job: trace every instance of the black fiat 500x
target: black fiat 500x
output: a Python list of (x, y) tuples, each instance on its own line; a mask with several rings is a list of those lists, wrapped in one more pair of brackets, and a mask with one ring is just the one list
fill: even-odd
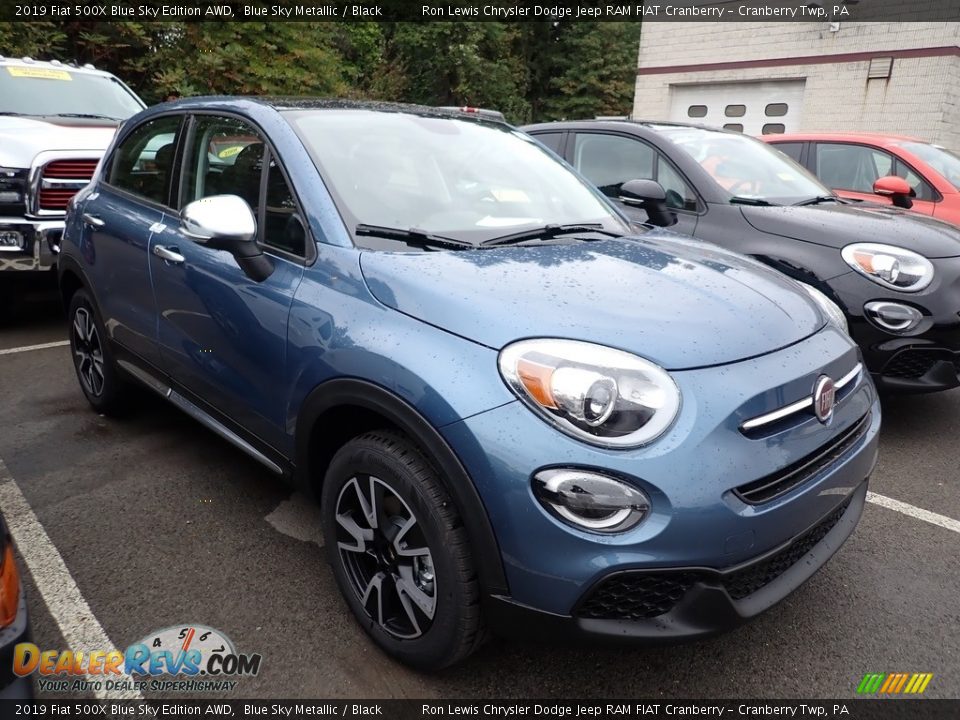
[(630, 121), (570, 121), (529, 126), (523, 129), (560, 155), (622, 207), (634, 221), (666, 226), (756, 258), (823, 292), (843, 309), (852, 337), (858, 342), (877, 386), (890, 392), (932, 392), (959, 386), (960, 378), (960, 228), (897, 208), (841, 199), (783, 153), (740, 133), (692, 125)]

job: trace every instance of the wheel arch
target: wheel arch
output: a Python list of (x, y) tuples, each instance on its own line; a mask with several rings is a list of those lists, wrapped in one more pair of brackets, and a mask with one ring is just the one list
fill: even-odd
[(507, 595), (508, 588), (498, 544), (485, 507), (473, 482), (457, 455), (438, 431), (412, 406), (386, 389), (367, 381), (353, 378), (342, 378), (325, 382), (313, 390), (304, 401), (298, 416), (295, 435), (295, 454), (298, 484), (319, 498), (324, 474), (331, 458), (346, 441), (366, 431), (377, 429), (395, 429), (410, 438), (422, 451), (438, 471), (440, 481), (457, 505), (476, 561), (481, 587), (487, 595)]
[(86, 275), (78, 262), (69, 256), (61, 255), (58, 261), (57, 280), (60, 297), (65, 311), (69, 310), (70, 299), (77, 290), (83, 289), (87, 291), (99, 312), (99, 304)]

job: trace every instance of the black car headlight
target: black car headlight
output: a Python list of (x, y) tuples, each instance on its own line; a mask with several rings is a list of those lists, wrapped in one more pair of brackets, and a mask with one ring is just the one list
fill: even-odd
[(856, 271), (874, 282), (887, 288), (904, 292), (917, 292), (923, 290), (932, 282), (934, 275), (934, 266), (928, 259), (910, 250), (890, 245), (875, 243), (856, 243), (844, 247), (841, 254), (846, 263)]
[(535, 339), (518, 341), (504, 348), (499, 357), (500, 372), (508, 386), (534, 411), (566, 434), (598, 446), (624, 448), (645, 445), (660, 437), (671, 425), (679, 413), (681, 402), (680, 390), (668, 373), (653, 363), (626, 352), (586, 342), (556, 339)]

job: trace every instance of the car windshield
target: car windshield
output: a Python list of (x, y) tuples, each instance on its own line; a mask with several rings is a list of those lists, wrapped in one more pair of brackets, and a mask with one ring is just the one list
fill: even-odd
[(945, 149), (931, 144), (909, 141), (905, 141), (898, 144), (902, 147), (920, 158), (942, 176), (956, 188), (960, 189), (960, 157)]
[(107, 119), (124, 120), (144, 108), (137, 98), (118, 81), (111, 77), (80, 72), (71, 72), (68, 68), (56, 67), (0, 66), (0, 114), (8, 114), (47, 117), (54, 116), (103, 118)]
[(807, 171), (781, 152), (762, 142), (740, 134), (692, 127), (657, 125), (656, 130), (690, 154), (731, 197), (731, 201), (750, 201), (780, 205), (801, 203), (818, 197), (833, 196), (832, 192)]
[[(351, 230), (360, 225), (432, 234), (475, 244), (547, 225), (590, 225), (610, 233), (625, 234), (630, 229), (593, 189), (524, 134), (504, 125), (444, 117), (423, 116), (404, 112), (357, 109), (328, 109), (313, 111), (293, 111), (285, 113), (306, 146)], [(374, 247), (369, 238), (354, 237), (359, 246)]]

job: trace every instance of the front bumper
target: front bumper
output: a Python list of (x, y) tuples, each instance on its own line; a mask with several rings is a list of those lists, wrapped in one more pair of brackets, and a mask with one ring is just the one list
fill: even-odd
[(24, 238), (24, 248), (15, 250), (0, 250), (0, 272), (19, 271), (48, 271), (55, 267), (64, 228), (64, 220), (31, 220), (23, 218), (0, 218), (0, 231), (10, 231), (19, 232)]
[(21, 586), (17, 617), (12, 624), (0, 630), (0, 701), (11, 700), (32, 700), (34, 695), (32, 676), (21, 677), (15, 674), (13, 670), (14, 653), (16, 645), (31, 641), (28, 612), (24, 590)]
[(656, 570), (631, 570), (611, 572), (587, 590), (570, 615), (552, 614), (516, 603), (507, 598), (490, 598), (487, 609), (491, 625), (500, 633), (546, 640), (562, 635), (571, 638), (656, 642), (690, 640), (710, 636), (744, 623), (784, 599), (820, 569), (852, 534), (862, 514), (868, 486), (865, 480), (851, 495), (841, 501), (837, 508), (802, 533), (772, 551), (738, 566), (721, 570), (701, 567), (680, 567)]
[[(831, 326), (794, 347), (728, 366), (672, 373), (683, 395), (683, 408), (672, 428), (656, 442), (644, 448), (622, 451), (591, 447), (561, 435), (517, 402), (477, 415), (441, 429), (474, 480), (496, 532), (509, 587), (509, 597), (493, 598), (491, 614), (524, 606), (596, 634), (683, 637), (718, 631), (778, 602), (814, 572), (852, 531), (860, 512), (865, 486), (876, 460), (881, 410), (872, 384), (864, 373), (844, 391), (829, 427), (806, 415), (761, 436), (747, 436), (740, 427), (744, 421), (809, 396), (821, 372), (840, 379), (860, 360), (848, 338)], [(642, 489), (651, 500), (651, 513), (639, 526), (620, 534), (599, 535), (564, 524), (541, 506), (531, 491), (531, 475), (545, 467), (581, 467), (609, 473)], [(651, 616), (628, 608), (640, 591), (626, 590), (625, 611), (615, 618), (590, 610), (590, 596), (608, 580), (629, 575), (642, 585), (649, 578), (685, 575), (679, 587), (653, 588), (674, 598)], [(849, 501), (847, 509), (822, 538), (815, 539), (817, 562), (795, 558), (743, 592), (747, 567), (765, 563)], [(740, 493), (749, 486), (824, 453), (861, 422), (866, 429), (780, 494), (760, 502), (744, 500)], [(724, 582), (736, 573), (742, 589), (733, 591)]]
[[(960, 387), (960, 258), (941, 258), (934, 261), (936, 269), (935, 279), (929, 288), (919, 293), (896, 293), (888, 291), (853, 271), (830, 281), (830, 286), (846, 311), (852, 336), (862, 350), (866, 365), (879, 389), (893, 393), (929, 393)], [(864, 317), (863, 306), (868, 302), (877, 300), (890, 301), (915, 307), (923, 313), (924, 319), (917, 329), (905, 335), (893, 333), (876, 326)]]

